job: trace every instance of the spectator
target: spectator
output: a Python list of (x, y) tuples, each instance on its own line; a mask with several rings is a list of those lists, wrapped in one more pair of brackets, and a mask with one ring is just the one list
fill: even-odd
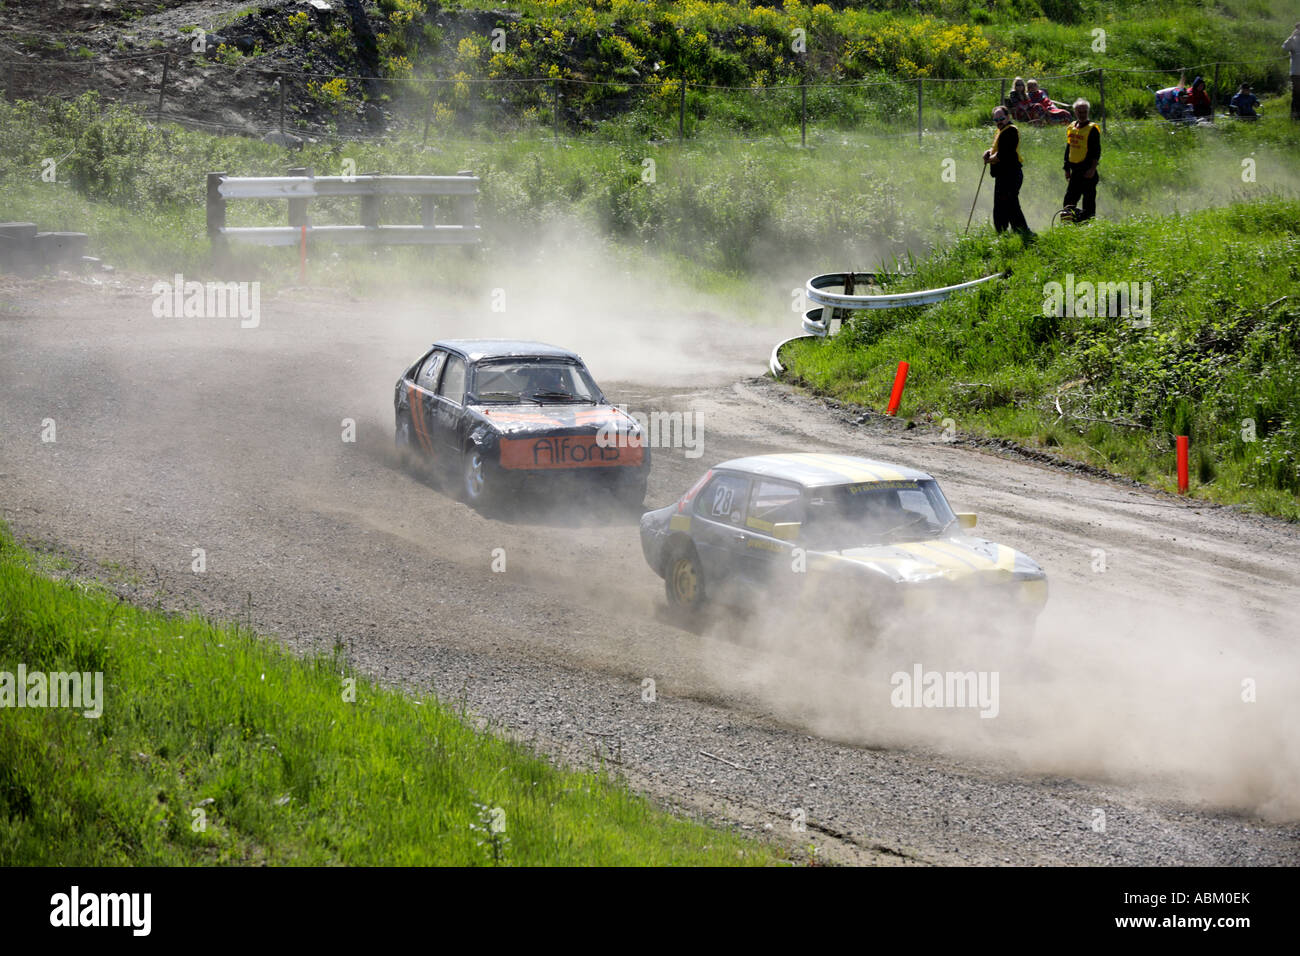
[(1196, 76), (1188, 93), (1187, 101), (1193, 117), (1213, 117), (1213, 106), (1207, 91), (1205, 81), (1201, 76)]
[(1260, 100), (1252, 92), (1249, 83), (1242, 83), (1238, 92), (1232, 98), (1230, 102), (1231, 107), (1238, 117), (1251, 120), (1257, 119), (1258, 115), (1255, 109)]
[(1076, 120), (1067, 127), (1067, 141), (1064, 158), (1064, 169), (1067, 185), (1063, 206), (1072, 207), (1082, 199), (1082, 208), (1076, 216), (1076, 222), (1094, 218), (1096, 210), (1096, 187), (1100, 177), (1097, 172), (1101, 151), (1099, 126), (1089, 121), (1090, 105), (1087, 100), (1080, 98), (1074, 104)]
[(1022, 121), (1030, 121), (1030, 107), (1025, 80), (1021, 77), (1016, 77), (1013, 81), (1012, 89), (1008, 96), (1005, 104), (1009, 109), (1013, 118)]
[(993, 217), (995, 230), (1000, 233), (1011, 227), (1027, 237), (1031, 234), (1019, 202), (1019, 194), (1023, 181), (1022, 159), (1018, 151), (1019, 135), (1006, 106), (999, 106), (993, 110), (993, 117), (998, 129), (992, 145), (982, 156), (994, 179)]
[(1291, 109), (1291, 118), (1300, 122), (1300, 23), (1297, 23), (1291, 36), (1283, 43), (1283, 47), (1290, 55), (1290, 70), (1292, 86)]
[(1051, 100), (1046, 90), (1040, 87), (1036, 80), (1031, 79), (1027, 81), (1027, 92), (1031, 110), (1036, 114), (1039, 121), (1053, 124), (1066, 123), (1070, 122), (1070, 112), (1064, 105)]

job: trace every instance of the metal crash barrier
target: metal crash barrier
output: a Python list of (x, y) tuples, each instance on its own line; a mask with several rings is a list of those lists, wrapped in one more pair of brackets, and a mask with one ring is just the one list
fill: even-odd
[(858, 284), (879, 285), (882, 278), (901, 278), (902, 273), (832, 273), (815, 276), (806, 282), (805, 291), (807, 302), (817, 304), (805, 312), (801, 322), (805, 333), (781, 341), (774, 348), (769, 359), (769, 370), (778, 379), (785, 370), (779, 359), (780, 350), (789, 343), (800, 339), (826, 337), (832, 334), (832, 323), (838, 320), (841, 325), (851, 317), (851, 313), (861, 310), (899, 308), (929, 305), (943, 301), (954, 293), (1004, 277), (1006, 273), (997, 273), (979, 279), (939, 288), (900, 293), (872, 294), (856, 294)]

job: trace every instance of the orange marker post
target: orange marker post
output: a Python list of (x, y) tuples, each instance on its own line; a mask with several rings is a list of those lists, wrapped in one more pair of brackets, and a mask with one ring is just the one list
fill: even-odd
[(895, 416), (900, 403), (910, 365), (905, 361), (900, 361), (896, 374), (891, 395), (887, 409), (887, 415)]
[(1188, 450), (1189, 440), (1188, 436), (1176, 436), (1177, 465), (1177, 476), (1179, 493), (1186, 494), (1189, 487)]

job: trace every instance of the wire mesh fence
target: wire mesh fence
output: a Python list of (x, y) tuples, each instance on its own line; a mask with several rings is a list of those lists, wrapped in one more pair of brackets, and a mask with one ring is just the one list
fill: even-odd
[[(1010, 91), (1012, 77), (947, 78), (878, 76), (853, 81), (816, 79), (772, 85), (723, 86), (658, 75), (635, 82), (564, 77), (376, 77), (273, 69), (237, 55), (221, 59), (161, 51), (121, 56), (66, 60), (1, 58), (3, 94), (11, 100), (77, 96), (93, 89), (109, 100), (130, 104), (154, 119), (202, 129), (247, 135), (352, 139), (404, 135), (427, 140), (483, 134), (553, 136), (620, 126), (647, 138), (688, 137), (712, 130), (807, 142), (810, 135), (851, 129), (876, 135), (923, 138), (928, 131), (977, 126)], [(1224, 61), (1154, 70), (1099, 69), (1037, 77), (1051, 99), (1067, 105), (1079, 97), (1090, 100), (1097, 120), (1157, 118), (1154, 90), (1199, 75), (1205, 78), (1217, 110), (1223, 110), (1241, 82), (1282, 87), (1286, 57), (1256, 61)]]

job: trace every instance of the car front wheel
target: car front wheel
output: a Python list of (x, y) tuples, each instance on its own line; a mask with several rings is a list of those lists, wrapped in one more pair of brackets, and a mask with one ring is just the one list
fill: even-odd
[(673, 610), (681, 612), (694, 613), (702, 607), (705, 600), (704, 581), (702, 569), (698, 556), (693, 547), (688, 546), (671, 552), (666, 564), (665, 589), (668, 602)]
[(462, 455), (462, 488), (467, 502), (477, 508), (484, 508), (491, 499), (492, 490), (488, 476), (487, 462), (482, 450), (476, 446), (470, 446)]

